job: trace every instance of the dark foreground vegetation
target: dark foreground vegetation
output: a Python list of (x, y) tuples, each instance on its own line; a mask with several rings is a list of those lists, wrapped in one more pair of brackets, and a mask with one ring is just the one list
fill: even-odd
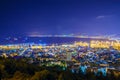
[(94, 73), (89, 70), (88, 69), (86, 74), (82, 74), (81, 72), (77, 73), (72, 73), (70, 69), (63, 70), (63, 67), (61, 67), (57, 65), (51, 66), (49, 67), (45, 66), (41, 66), (34, 64), (30, 64), (28, 63), (29, 59), (27, 58), (16, 59), (8, 58), (0, 58), (0, 80), (120, 80), (120, 72), (114, 71), (111, 70), (109, 75), (108, 73), (107, 76), (102, 76), (102, 73), (98, 74), (100, 75), (95, 75)]

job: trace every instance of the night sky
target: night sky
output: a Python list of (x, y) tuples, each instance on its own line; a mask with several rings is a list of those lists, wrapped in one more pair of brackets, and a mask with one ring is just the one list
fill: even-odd
[(100, 34), (119, 34), (120, 32), (120, 0), (0, 0), (0, 36), (22, 35), (37, 34), (82, 34), (87, 34), (91, 35)]

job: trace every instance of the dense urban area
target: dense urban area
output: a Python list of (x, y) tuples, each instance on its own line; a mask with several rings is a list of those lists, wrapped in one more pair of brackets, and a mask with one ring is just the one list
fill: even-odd
[(1, 80), (120, 80), (120, 42), (118, 41), (105, 41), (95, 40), (91, 40), (90, 43), (81, 41), (80, 42), (76, 42), (72, 44), (65, 44), (57, 45), (59, 44), (46, 45), (42, 45), (31, 43), (18, 44), (6, 45), (1, 45), (0, 48), (0, 76)]

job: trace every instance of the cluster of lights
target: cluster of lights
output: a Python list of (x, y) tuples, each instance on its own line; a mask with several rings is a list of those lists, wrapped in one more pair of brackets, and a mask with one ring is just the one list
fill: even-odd
[(91, 41), (90, 43), (90, 47), (93, 48), (109, 48), (111, 46), (111, 42), (109, 41)]
[(94, 40), (90, 42), (90, 47), (93, 48), (106, 48), (113, 47), (115, 49), (120, 50), (120, 42), (118, 41), (96, 41)]
[(89, 45), (89, 43), (80, 41), (81, 42), (75, 42), (76, 47), (77, 46), (81, 46), (88, 47)]
[(115, 49), (120, 50), (120, 42), (118, 41), (103, 41), (95, 40), (91, 40), (90, 43), (86, 42), (81, 42), (83, 41), (77, 42), (75, 42), (75, 45), (80, 46), (88, 47), (95, 48), (108, 48), (113, 47)]
[[(74, 46), (92, 47), (91, 48), (110, 48), (110, 47), (113, 47), (114, 49), (120, 50), (120, 42), (119, 41), (99, 41), (99, 40), (91, 40), (90, 43), (81, 41), (80, 42), (75, 42)], [(27, 44), (26, 45), (24, 44), (24, 45), (0, 45), (0, 49), (19, 49), (24, 47), (29, 47), (29, 45)], [(42, 48), (43, 47), (43, 45), (32, 45), (31, 48), (35, 49), (35, 48)], [(62, 46), (66, 46), (66, 45), (62, 45)], [(71, 47), (73, 47), (71, 46)], [(68, 45), (67, 46), (68, 46)], [(52, 46), (51, 46), (52, 47)]]

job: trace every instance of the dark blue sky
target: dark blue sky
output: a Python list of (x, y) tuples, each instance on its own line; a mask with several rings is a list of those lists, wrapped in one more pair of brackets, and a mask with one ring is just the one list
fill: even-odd
[(23, 35), (34, 34), (77, 34), (84, 33), (92, 35), (95, 34), (116, 34), (120, 33), (120, 0), (0, 0), (0, 36), (18, 35), (25, 34)]

